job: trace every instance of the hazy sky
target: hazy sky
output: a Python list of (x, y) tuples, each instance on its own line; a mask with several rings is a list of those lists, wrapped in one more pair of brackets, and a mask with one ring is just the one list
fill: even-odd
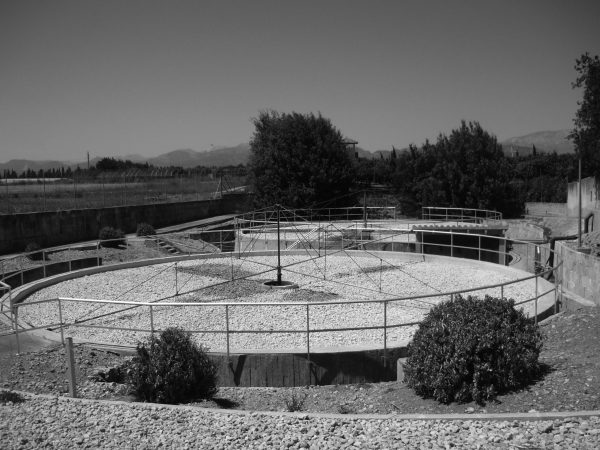
[(321, 113), (347, 136), (369, 150), (403, 147), (453, 130), (464, 120), (474, 120), (501, 139), (537, 131), (570, 128), (582, 92), (572, 89), (575, 59), (585, 51), (600, 55), (600, 1), (416, 1), (280, 0), (270, 1), (38, 0), (0, 0), (0, 162), (15, 158), (83, 160), (87, 151), (93, 156), (139, 154), (150, 156), (181, 148), (200, 150), (248, 142), (254, 130), (250, 119), (263, 109)]

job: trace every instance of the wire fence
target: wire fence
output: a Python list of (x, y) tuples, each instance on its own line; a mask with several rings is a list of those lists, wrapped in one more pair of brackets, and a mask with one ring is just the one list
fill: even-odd
[(221, 176), (190, 171), (176, 173), (172, 171), (142, 172), (129, 171), (117, 173), (105, 173), (94, 176), (88, 176), (73, 174), (70, 178), (4, 179), (0, 181), (0, 214), (11, 214), (28, 212), (51, 211), (87, 208), (94, 208), (200, 200), (219, 197), (225, 193), (243, 190), (246, 183), (244, 175), (233, 175)]
[[(443, 292), (429, 290), (426, 294), (399, 297), (385, 287), (390, 273), (408, 273), (404, 268), (378, 246), (400, 241), (413, 258), (425, 258), (428, 252), (453, 256), (467, 249), (481, 261), (484, 254), (495, 254), (497, 264), (505, 265), (511, 258), (506, 238), (476, 235), (451, 231), (427, 231), (445, 237), (445, 241), (419, 246), (419, 236), (411, 227), (395, 228), (379, 223), (378, 234), (374, 234), (374, 222), (365, 227), (358, 223), (312, 222), (304, 217), (314, 217), (314, 213), (285, 211), (284, 232), (293, 235), (281, 248), (293, 254), (304, 256), (297, 261), (286, 262), (282, 268), (288, 275), (308, 279), (320, 279), (348, 288), (347, 284), (339, 281), (331, 263), (336, 256), (346, 256), (348, 265), (361, 274), (363, 282), (352, 287), (361, 289), (366, 299), (338, 301), (333, 300), (289, 301), (270, 302), (198, 301), (202, 297), (188, 298), (209, 289), (219, 289), (229, 283), (247, 281), (274, 272), (276, 264), (252, 261), (252, 257), (263, 253), (273, 255), (275, 251), (256, 253), (273, 241), (275, 232), (273, 211), (257, 211), (234, 219), (232, 227), (219, 230), (191, 231), (183, 235), (192, 240), (203, 233), (213, 233), (213, 255), (180, 256), (162, 269), (173, 283), (173, 293), (150, 301), (129, 301), (125, 292), (116, 300), (57, 297), (34, 302), (18, 303), (12, 295), (9, 302), (15, 325), (15, 332), (21, 332), (16, 325), (22, 309), (45, 308), (50, 304), (55, 317), (31, 328), (52, 328), (60, 332), (63, 339), (65, 329), (97, 329), (130, 333), (133, 339), (165, 328), (173, 315), (180, 318), (178, 324), (201, 339), (207, 336), (221, 336), (219, 347), (229, 354), (249, 335), (302, 336), (308, 357), (316, 335), (351, 333), (357, 335), (375, 333), (386, 354), (391, 333), (398, 329), (416, 328), (420, 320), (405, 320), (408, 306), (425, 311), (432, 304), (461, 295), (486, 293), (504, 298), (516, 289), (525, 289), (529, 292), (518, 304), (529, 305), (531, 316), (537, 320), (540, 299), (557, 310), (560, 297), (559, 269), (562, 263), (555, 254), (554, 267), (544, 267), (536, 273), (507, 282)], [(206, 259), (219, 257), (220, 276), (215, 284), (194, 285), (193, 274), (201, 278), (208, 268)], [(335, 327), (327, 318), (339, 316), (349, 309), (357, 309), (360, 322)], [(286, 317), (280, 321), (264, 320), (252, 326), (244, 319), (253, 315), (263, 318)], [(495, 249), (481, 247), (482, 238), (496, 240)], [(539, 254), (534, 245), (522, 258), (529, 259)], [(72, 314), (82, 305), (90, 305), (84, 316)], [(194, 269), (185, 265), (185, 259), (197, 261), (201, 265)], [(358, 254), (370, 256), (368, 265), (356, 258)], [(312, 265), (319, 270), (309, 273), (299, 267)], [(226, 242), (235, 246), (234, 251), (222, 252)], [(278, 241), (281, 245), (281, 229), (277, 229)], [(545, 279), (554, 276), (554, 285)], [(101, 308), (102, 313), (93, 313), (94, 308)], [(349, 219), (352, 210), (343, 212)], [(286, 310), (282, 317), (275, 312)], [(129, 247), (138, 240), (130, 240)], [(202, 320), (211, 316), (213, 321)], [(524, 267), (534, 267), (533, 262)], [(375, 318), (365, 322), (366, 317)]]

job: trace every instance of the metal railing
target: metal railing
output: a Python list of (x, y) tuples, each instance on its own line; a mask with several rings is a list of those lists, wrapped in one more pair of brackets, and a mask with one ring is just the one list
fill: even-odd
[(492, 210), (465, 208), (443, 207), (422, 207), (422, 218), (425, 220), (437, 220), (446, 221), (453, 220), (464, 222), (481, 222), (484, 220), (502, 220), (502, 213)]
[[(535, 283), (534, 295), (521, 301), (516, 305), (524, 305), (533, 302), (533, 316), (537, 322), (539, 300), (548, 295), (553, 295), (554, 310), (557, 310), (561, 292), (558, 268), (563, 264), (555, 254), (556, 265), (535, 274), (507, 282), (452, 291), (400, 297), (391, 296), (383, 299), (310, 302), (269, 302), (265, 303), (227, 302), (162, 302), (160, 298), (154, 302), (143, 302), (84, 299), (62, 297), (13, 305), (15, 323), (17, 323), (20, 309), (48, 303), (56, 303), (57, 322), (38, 324), (32, 329), (53, 328), (60, 331), (63, 341), (65, 328), (72, 327), (95, 328), (143, 333), (153, 333), (161, 331), (156, 325), (155, 321), (157, 308), (215, 308), (222, 309), (222, 326), (217, 329), (186, 329), (192, 333), (217, 334), (225, 336), (226, 343), (224, 347), (228, 355), (232, 352), (231, 337), (236, 335), (255, 334), (304, 334), (308, 360), (311, 353), (311, 335), (322, 333), (360, 332), (371, 330), (378, 330), (382, 333), (381, 344), (387, 358), (389, 331), (397, 328), (416, 326), (420, 322), (392, 322), (389, 317), (389, 307), (408, 302), (418, 302), (424, 299), (451, 299), (458, 295), (465, 295), (479, 291), (497, 290), (500, 297), (504, 298), (507, 287), (520, 283)], [(64, 313), (64, 304), (73, 302), (79, 304), (86, 303), (122, 307), (117, 311), (108, 314), (117, 319), (119, 313), (126, 309), (140, 308), (147, 311), (148, 320), (147, 327), (95, 325), (83, 321), (65, 320)], [(382, 311), (381, 323), (361, 326), (337, 327), (311, 327), (311, 318), (316, 308), (329, 307), (337, 305), (360, 305), (380, 304)], [(298, 328), (276, 329), (261, 329), (235, 328), (230, 319), (231, 310), (235, 308), (298, 308), (302, 317), (297, 317)], [(497, 259), (503, 264), (509, 258), (507, 240), (502, 237), (483, 236), (466, 233), (427, 231), (447, 236), (449, 240), (448, 244), (433, 243), (428, 245), (436, 246), (453, 256), (460, 249), (467, 249), (478, 254), (481, 261), (481, 255), (487, 252), (497, 255)], [(387, 235), (379, 240), (358, 240), (334, 252), (314, 252), (313, 258), (327, 257), (336, 254), (346, 254), (349, 249), (358, 248), (368, 243), (374, 244), (391, 238)], [(454, 244), (456, 236), (464, 236), (477, 239), (478, 247)], [(482, 239), (497, 239), (499, 251), (481, 247)], [(542, 288), (542, 277), (554, 275), (556, 283), (550, 288)], [(232, 259), (241, 256), (236, 251), (229, 254)], [(526, 259), (536, 253), (527, 251)], [(379, 291), (374, 287), (373, 292), (382, 292), (380, 280)], [(392, 236), (403, 236), (407, 232), (402, 232)], [(327, 241), (327, 229), (324, 229), (325, 241)], [(420, 249), (424, 251), (426, 246), (422, 245)]]

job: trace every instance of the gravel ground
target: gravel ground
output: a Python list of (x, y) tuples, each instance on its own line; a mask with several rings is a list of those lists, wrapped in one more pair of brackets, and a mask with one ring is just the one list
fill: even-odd
[(130, 448), (147, 449), (160, 447), (177, 449), (192, 448), (221, 449), (297, 448), (322, 449), (356, 448), (375, 449), (398, 448), (421, 448), (444, 449), (455, 447), (470, 448), (553, 448), (596, 449), (600, 447), (600, 417), (592, 417), (583, 419), (549, 420), (534, 422), (512, 421), (480, 421), (404, 420), (396, 418), (376, 419), (311, 417), (307, 415), (277, 416), (258, 414), (242, 415), (211, 412), (186, 408), (175, 408), (138, 404), (117, 404), (72, 400), (58, 397), (54, 399), (35, 398), (16, 404), (0, 406), (0, 441), (4, 449), (53, 448)]
[[(316, 260), (306, 261), (306, 256), (283, 256), (283, 279), (299, 284), (300, 290), (274, 290), (263, 286), (261, 282), (275, 278), (274, 257), (222, 258), (163, 264), (103, 273), (63, 282), (34, 293), (25, 303), (59, 297), (155, 302), (151, 319), (149, 308), (128, 308), (123, 306), (89, 303), (62, 302), (62, 316), (67, 322), (82, 321), (85, 325), (104, 326), (149, 330), (151, 322), (158, 330), (177, 325), (196, 331), (195, 338), (213, 351), (224, 351), (226, 347), (225, 334), (210, 334), (202, 331), (225, 330), (226, 312), (223, 305), (192, 306), (198, 302), (225, 302), (256, 303), (251, 306), (230, 306), (227, 312), (230, 331), (251, 330), (290, 330), (282, 333), (248, 334), (232, 334), (230, 339), (231, 351), (277, 348), (282, 349), (303, 348), (306, 344), (306, 306), (289, 305), (296, 302), (339, 301), (343, 302), (381, 300), (407, 296), (434, 294), (444, 291), (459, 290), (514, 280), (517, 276), (460, 263), (449, 265), (438, 262), (426, 262), (391, 254), (384, 260), (370, 256), (329, 256)], [(381, 326), (384, 322), (384, 303), (364, 303), (310, 306), (310, 329)], [(311, 332), (311, 348), (362, 345), (381, 346), (383, 339), (383, 330)], [(407, 301), (389, 302), (387, 310), (387, 325), (420, 321), (431, 306), (450, 297), (442, 296)], [(93, 341), (132, 345), (148, 334), (143, 332), (76, 327), (70, 327), (66, 334)], [(58, 303), (52, 302), (20, 308), (19, 318), (36, 325), (57, 323), (58, 319)], [(520, 301), (535, 295), (534, 283), (519, 283), (505, 287), (504, 296)], [(389, 346), (410, 339), (417, 327), (407, 326), (388, 329)], [(492, 290), (478, 290), (475, 295), (500, 295), (499, 288)], [(186, 307), (159, 306), (165, 302), (186, 302)], [(269, 306), (267, 302), (282, 302), (283, 306)]]
[[(549, 369), (544, 377), (524, 390), (499, 396), (498, 401), (481, 406), (472, 403), (443, 405), (417, 396), (402, 383), (381, 383), (338, 386), (315, 386), (308, 388), (220, 388), (216, 400), (194, 404), (193, 407), (173, 410), (162, 406), (136, 403), (116, 404), (103, 402), (83, 403), (66, 398), (66, 360), (63, 349), (59, 346), (20, 356), (0, 354), (0, 388), (57, 395), (54, 399), (37, 398), (15, 405), (0, 405), (0, 448), (157, 448), (302, 448), (427, 448), (502, 448), (523, 449), (546, 448), (600, 448), (600, 417), (548, 420), (536, 422), (512, 421), (488, 422), (476, 420), (404, 420), (394, 416), (378, 420), (344, 415), (333, 418), (274, 416), (258, 414), (239, 416), (225, 410), (221, 413), (208, 412), (201, 407), (285, 411), (285, 400), (296, 394), (304, 397), (303, 412), (360, 413), (510, 413), (600, 410), (600, 311), (596, 308), (583, 308), (554, 316), (541, 326), (546, 339), (540, 359)], [(86, 398), (132, 400), (125, 385), (92, 381), (87, 377), (97, 371), (97, 367), (111, 367), (124, 361), (119, 355), (78, 346), (75, 357), (78, 373), (78, 392)]]

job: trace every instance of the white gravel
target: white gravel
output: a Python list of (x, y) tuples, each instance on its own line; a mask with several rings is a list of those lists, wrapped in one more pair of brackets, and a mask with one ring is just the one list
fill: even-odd
[(485, 449), (489, 448), (514, 449), (552, 448), (595, 449), (600, 448), (600, 417), (588, 417), (536, 421), (426, 420), (405, 420), (393, 417), (374, 419), (351, 417), (338, 418), (316, 417), (305, 415), (281, 415), (213, 413), (199, 409), (143, 404), (117, 404), (60, 398), (52, 399), (36, 397), (15, 405), (0, 405), (0, 446), (4, 449), (70, 448), (209, 449), (319, 449), (360, 448), (368, 449), (423, 448), (441, 449), (454, 448)]
[[(289, 302), (342, 301), (346, 304), (311, 305), (309, 309), (310, 339), (311, 349), (359, 345), (377, 347), (383, 346), (383, 329), (315, 332), (322, 329), (380, 326), (384, 324), (384, 303), (370, 301), (467, 289), (510, 281), (519, 278), (508, 271), (498, 271), (456, 261), (451, 265), (436, 261), (424, 262), (417, 258), (389, 252), (382, 260), (371, 255), (331, 256), (311, 261), (300, 255), (282, 255), (283, 279), (297, 283), (300, 288), (292, 290), (269, 289), (261, 285), (263, 281), (275, 279), (276, 257), (223, 258), (198, 260), (106, 272), (59, 283), (34, 293), (25, 302), (65, 297), (137, 302), (154, 302), (152, 318), (155, 331), (176, 325), (196, 332), (195, 337), (212, 351), (226, 351), (226, 312), (224, 302), (257, 304), (228, 306), (229, 331), (287, 331), (275, 333), (230, 333), (230, 350), (302, 349), (306, 347), (307, 307)], [(151, 321), (149, 308), (63, 301), (61, 305), (63, 320), (70, 322), (103, 316), (80, 323), (87, 326), (103, 326), (149, 330), (143, 332), (70, 326), (65, 334), (93, 341), (132, 345), (149, 334)], [(387, 307), (387, 326), (420, 321), (432, 305), (450, 297), (446, 295), (418, 300), (390, 301)], [(37, 326), (55, 324), (59, 319), (58, 303), (54, 302), (20, 307), (19, 318)], [(532, 283), (518, 283), (505, 287), (503, 295), (518, 301), (533, 297), (536, 293)], [(387, 328), (388, 346), (410, 339), (416, 326)], [(500, 288), (476, 291), (475, 296), (500, 295)], [(185, 302), (186, 306), (159, 306), (166, 302)], [(280, 302), (278, 306), (264, 305), (269, 302)], [(198, 302), (214, 304), (198, 306)]]

